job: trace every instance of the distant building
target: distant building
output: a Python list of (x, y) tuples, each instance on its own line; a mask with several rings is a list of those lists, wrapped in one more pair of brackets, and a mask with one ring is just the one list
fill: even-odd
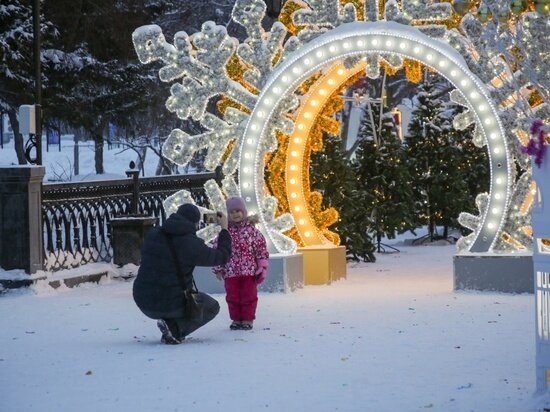
[[(346, 145), (346, 150), (350, 150), (357, 139), (359, 131), (365, 112), (367, 104), (366, 100), (353, 102), (350, 112), (348, 123)], [(392, 111), (394, 115), (394, 121), (398, 129), (399, 138), (403, 139), (407, 135), (413, 109), (412, 104), (409, 100), (404, 100), (402, 103), (395, 107)]]

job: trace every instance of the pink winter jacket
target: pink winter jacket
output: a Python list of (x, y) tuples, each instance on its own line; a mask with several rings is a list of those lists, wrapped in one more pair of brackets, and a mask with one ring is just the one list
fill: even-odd
[[(229, 260), (225, 265), (217, 266), (213, 268), (214, 273), (222, 273), (224, 278), (242, 276), (255, 276), (257, 268), (257, 264), (258, 260), (263, 259), (267, 260), (269, 256), (264, 236), (252, 223), (245, 219), (239, 223), (230, 223), (228, 229), (231, 236), (231, 246), (232, 252)], [(217, 238), (214, 243), (217, 244)]]

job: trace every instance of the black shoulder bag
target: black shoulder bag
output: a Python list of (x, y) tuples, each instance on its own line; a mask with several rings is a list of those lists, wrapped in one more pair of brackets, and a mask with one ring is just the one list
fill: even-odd
[(192, 287), (188, 288), (186, 287), (184, 274), (176, 252), (172, 237), (164, 231), (162, 231), (167, 240), (168, 245), (175, 264), (179, 282), (181, 287), (184, 291), (185, 302), (184, 303), (184, 315), (186, 319), (197, 321), (202, 321), (203, 315), (203, 308), (202, 299), (199, 298), (199, 293), (194, 280), (192, 273), (190, 275), (192, 282)]

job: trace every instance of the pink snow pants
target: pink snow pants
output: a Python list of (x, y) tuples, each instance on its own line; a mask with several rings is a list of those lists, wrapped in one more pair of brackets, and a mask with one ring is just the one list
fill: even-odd
[(228, 305), (230, 319), (236, 321), (251, 321), (255, 319), (255, 314), (257, 306), (258, 297), (257, 296), (257, 284), (255, 276), (239, 276), (227, 278), (224, 281), (226, 293), (226, 301)]

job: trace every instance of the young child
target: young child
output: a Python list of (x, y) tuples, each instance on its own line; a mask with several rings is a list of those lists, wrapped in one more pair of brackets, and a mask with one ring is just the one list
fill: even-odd
[(257, 285), (264, 281), (267, 273), (269, 254), (267, 250), (265, 238), (248, 218), (244, 200), (239, 197), (230, 197), (226, 202), (229, 224), (229, 232), (231, 236), (232, 251), (229, 261), (224, 265), (216, 266), (213, 270), (219, 280), (223, 279), (226, 292), (226, 300), (228, 305), (231, 321), (230, 329), (235, 330), (252, 330), (258, 300), (257, 293)]

